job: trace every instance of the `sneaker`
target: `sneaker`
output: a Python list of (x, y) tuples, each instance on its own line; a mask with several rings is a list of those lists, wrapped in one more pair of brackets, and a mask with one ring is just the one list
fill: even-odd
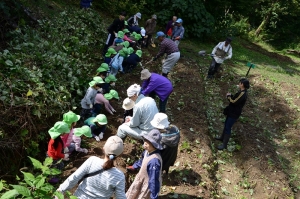
[(97, 136), (95, 136), (96, 141), (98, 141), (99, 143), (100, 139), (98, 136)]

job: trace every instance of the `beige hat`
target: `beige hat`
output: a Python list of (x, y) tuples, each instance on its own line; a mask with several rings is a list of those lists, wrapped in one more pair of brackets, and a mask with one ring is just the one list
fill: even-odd
[(111, 155), (120, 156), (118, 155), (122, 154), (124, 146), (123, 148), (123, 142), (121, 138), (117, 136), (112, 136), (108, 138), (104, 146), (104, 150), (106, 155)]
[(159, 113), (155, 114), (155, 115), (152, 121), (150, 122), (152, 126), (158, 129), (164, 129), (168, 127), (169, 127), (170, 122), (168, 120), (168, 116), (164, 113)]
[(131, 97), (136, 94), (138, 95), (141, 89), (140, 85), (136, 84), (134, 84), (130, 86), (127, 90), (127, 96), (130, 97)]
[(123, 102), (123, 105), (122, 106), (124, 110), (130, 110), (134, 107), (135, 103), (134, 101), (128, 98), (125, 98)]
[(148, 69), (143, 69), (141, 72), (141, 80), (145, 80), (149, 78), (150, 78), (151, 74)]

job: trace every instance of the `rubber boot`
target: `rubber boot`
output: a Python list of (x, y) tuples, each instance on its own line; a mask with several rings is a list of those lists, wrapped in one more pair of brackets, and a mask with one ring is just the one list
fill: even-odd
[(227, 145), (229, 141), (230, 137), (230, 135), (228, 134), (224, 134), (223, 140), (223, 144), (220, 145), (216, 148), (219, 150), (227, 149)]

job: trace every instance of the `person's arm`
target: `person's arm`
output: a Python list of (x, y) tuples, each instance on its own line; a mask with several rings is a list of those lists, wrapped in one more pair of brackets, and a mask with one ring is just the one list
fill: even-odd
[(105, 133), (106, 127), (106, 125), (102, 125), (99, 130), (101, 133)]
[(113, 22), (112, 27), (113, 28), (111, 28), (114, 34), (115, 34), (119, 31), (117, 29), (118, 23), (118, 19), (115, 19)]
[(63, 147), (63, 145), (62, 144), (58, 144), (58, 146), (56, 150), (55, 148), (54, 155), (56, 157), (63, 158), (66, 156), (62, 153)]
[(148, 95), (157, 88), (158, 85), (157, 84), (155, 80), (151, 81), (151, 77), (149, 83), (145, 89), (143, 89), (142, 94), (146, 95), (144, 96)]
[(123, 56), (119, 56), (118, 59), (118, 69), (121, 69), (122, 67), (122, 65), (124, 58)]
[(110, 105), (109, 101), (105, 99), (106, 100), (103, 100), (104, 105), (106, 110), (111, 114), (113, 115), (112, 109), (113, 110), (115, 109)]
[(230, 44), (228, 52), (228, 56), (224, 58), (227, 59), (231, 59), (232, 57), (232, 48)]
[(140, 159), (133, 164), (133, 168), (136, 169), (140, 169), (142, 165), (143, 159), (146, 151), (143, 151), (143, 152)]
[(159, 159), (155, 158), (152, 158), (148, 163), (147, 167), (147, 171), (149, 179), (148, 185), (150, 190), (150, 198), (153, 199), (158, 199), (158, 197), (160, 189), (160, 184), (159, 180), (161, 167), (161, 163)]
[(211, 54), (214, 55), (217, 49), (221, 43), (222, 42), (218, 43), (219, 44), (215, 46)]
[(97, 158), (92, 156), (93, 157), (88, 158), (74, 173), (70, 176), (59, 186), (58, 191), (64, 192), (73, 188), (83, 177), (85, 175), (89, 172), (89, 169), (91, 166), (94, 158)]
[[(142, 90), (146, 89), (149, 83), (149, 80), (144, 80), (142, 84)], [(142, 94), (143, 94), (143, 93), (142, 92)]]
[(165, 53), (166, 46), (163, 42), (160, 47), (160, 50), (156, 56), (155, 59), (157, 59)]
[(81, 145), (81, 138), (77, 136), (74, 135), (73, 137), (73, 141), (75, 145), (75, 149), (77, 152), (81, 152), (84, 150), (80, 147)]
[(66, 134), (68, 135), (65, 145), (64, 143), (64, 147), (66, 147), (70, 146), (71, 142), (72, 142), (72, 138), (74, 133), (74, 128), (72, 128), (69, 133), (70, 134)]
[(185, 31), (183, 27), (182, 26), (182, 31), (180, 32), (179, 39), (180, 41), (182, 39), (184, 35), (184, 31)]
[(115, 195), (116, 199), (126, 199), (125, 188), (125, 178), (124, 174), (122, 174), (122, 178), (119, 178), (119, 180), (116, 184), (115, 191)]
[(233, 95), (228, 95), (227, 98), (229, 102), (235, 105), (242, 103), (244, 100), (245, 94), (246, 96), (245, 91), (242, 92), (235, 94), (237, 95), (231, 96)]
[(93, 92), (93, 88), (90, 87), (87, 91), (86, 98), (86, 104), (88, 105), (93, 104), (91, 100), (92, 98)]
[(138, 127), (140, 124), (140, 119), (141, 111), (139, 107), (134, 107), (133, 110), (133, 117), (131, 118), (129, 126), (132, 127)]
[(127, 35), (124, 35), (124, 39), (123, 37), (124, 40), (129, 42), (132, 43), (134, 41), (130, 39), (129, 39)]

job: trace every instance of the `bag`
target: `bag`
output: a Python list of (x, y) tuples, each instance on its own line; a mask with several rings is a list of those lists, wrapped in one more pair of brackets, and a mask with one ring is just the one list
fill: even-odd
[(226, 106), (223, 111), (223, 114), (227, 116), (229, 112), (229, 106)]
[(83, 178), (79, 180), (78, 184), (80, 184), (84, 179), (89, 177), (94, 176), (103, 172), (105, 170), (103, 168), (95, 172), (87, 174), (82, 177)]

